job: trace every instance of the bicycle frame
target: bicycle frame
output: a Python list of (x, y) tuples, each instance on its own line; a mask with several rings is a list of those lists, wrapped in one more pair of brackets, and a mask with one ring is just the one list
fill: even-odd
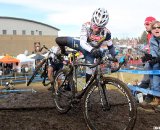
[[(65, 76), (68, 77), (69, 75), (73, 75), (73, 86), (71, 87), (75, 87), (71, 89), (73, 89), (73, 99), (81, 99), (86, 91), (90, 85), (91, 84), (95, 81), (96, 82), (98, 86), (103, 86), (100, 84), (104, 82), (103, 81), (101, 77), (103, 77), (103, 75), (101, 71), (100, 65), (96, 66), (95, 69), (95, 70), (91, 77), (87, 83), (86, 82), (84, 87), (83, 85), (83, 89), (78, 93), (77, 92), (77, 72), (76, 74), (77, 70), (76, 72), (78, 66), (90, 66), (93, 64), (86, 64), (76, 63), (76, 58), (74, 52), (72, 52), (73, 59), (71, 65), (71, 67), (70, 72)], [(65, 82), (66, 78), (65, 78), (64, 82), (62, 84)]]

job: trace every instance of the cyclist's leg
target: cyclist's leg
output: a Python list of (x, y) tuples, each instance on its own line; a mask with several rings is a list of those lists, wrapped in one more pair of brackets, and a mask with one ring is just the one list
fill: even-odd
[[(57, 63), (56, 68), (57, 73), (59, 70), (63, 68), (63, 63)], [(63, 88), (67, 91), (71, 91), (71, 87), (69, 83)], [(62, 84), (61, 80), (56, 81), (58, 82), (58, 85)]]
[(83, 49), (80, 45), (80, 41), (79, 40), (72, 37), (57, 37), (56, 40), (56, 42), (61, 49), (62, 53), (65, 52), (65, 46), (69, 47), (78, 51), (80, 51), (84, 54), (85, 53), (85, 49)]
[(55, 72), (63, 68), (63, 63), (61, 63), (51, 62), (51, 65), (49, 65), (48, 70), (48, 79), (49, 79), (51, 83), (51, 87), (48, 89), (50, 90), (54, 89), (54, 82), (53, 84), (54, 80), (54, 76), (53, 78)]
[(49, 79), (52, 84), (53, 82), (53, 74), (54, 70), (52, 66), (48, 66), (48, 79)]
[[(72, 38), (68, 38), (68, 41), (71, 41), (67, 43), (72, 43), (67, 45), (70, 45), (68, 46), (81, 52), (82, 52), (87, 63), (89, 63), (93, 64), (94, 62), (94, 58), (91, 54), (91, 53), (87, 51), (83, 48), (81, 47), (80, 42), (79, 40), (73, 38), (72, 40)], [(88, 81), (92, 75), (92, 74), (94, 70), (92, 67), (92, 69), (88, 67), (86, 67), (86, 82), (88, 82)]]
[[(94, 57), (90, 54), (92, 53), (90, 53), (81, 47), (80, 42), (79, 40), (71, 37), (58, 37), (56, 38), (56, 42), (62, 49), (62, 46), (64, 51), (64, 46), (66, 46), (76, 50), (82, 52), (84, 56), (87, 63), (94, 63)], [(86, 69), (86, 82), (89, 80), (92, 74), (93, 69), (90, 69), (88, 66)]]
[[(88, 82), (91, 77), (93, 72), (95, 69), (93, 68), (86, 67), (86, 84)], [(94, 62), (94, 57), (90, 54), (92, 53), (87, 53), (89, 54), (85, 55), (86, 62), (89, 63), (93, 64)]]
[[(72, 44), (68, 44), (68, 46), (81, 52), (82, 52), (87, 63), (89, 63), (93, 64), (94, 62), (94, 58), (91, 54), (91, 53), (87, 51), (83, 48), (81, 47), (80, 42), (79, 40), (73, 38), (72, 40), (72, 38), (68, 38), (68, 41), (71, 41), (67, 43), (71, 43)], [(94, 70), (92, 67), (92, 69), (88, 67), (86, 67), (86, 82), (88, 82), (88, 81), (92, 75), (92, 74)]]
[(67, 38), (69, 37), (57, 37), (56, 40), (55, 40), (59, 47), (60, 47), (62, 55), (63, 53), (64, 55), (66, 51), (65, 50), (65, 46), (67, 46)]
[(52, 86), (48, 88), (48, 90), (52, 90), (53, 88), (53, 77), (54, 69), (51, 65), (49, 66), (48, 67), (48, 78), (50, 81), (51, 85)]

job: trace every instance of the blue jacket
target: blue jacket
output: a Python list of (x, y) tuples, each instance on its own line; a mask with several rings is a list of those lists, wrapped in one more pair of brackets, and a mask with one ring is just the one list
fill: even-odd
[(150, 40), (150, 53), (152, 56), (153, 57), (160, 57), (160, 38), (155, 38), (157, 37), (152, 36)]

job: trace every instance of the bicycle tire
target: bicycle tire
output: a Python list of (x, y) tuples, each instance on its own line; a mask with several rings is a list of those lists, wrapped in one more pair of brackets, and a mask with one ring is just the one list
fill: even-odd
[(46, 59), (44, 59), (36, 68), (31, 77), (27, 83), (27, 85), (28, 87), (33, 80), (34, 78), (35, 77), (42, 66), (46, 61)]
[(101, 101), (100, 94), (98, 94), (99, 90), (98, 85), (97, 87), (96, 82), (93, 82), (88, 88), (84, 96), (83, 101), (83, 111), (85, 120), (89, 129), (94, 130), (132, 130), (135, 124), (136, 118), (136, 113), (137, 111), (135, 101), (131, 93), (126, 84), (119, 80), (119, 79), (111, 77), (106, 77), (103, 79), (103, 83), (105, 86), (105, 92), (107, 96), (107, 104), (109, 108), (105, 109), (103, 109)]
[[(72, 87), (69, 88), (72, 90), (66, 90), (65, 85), (67, 84), (63, 85), (61, 84), (63, 83), (67, 73), (63, 69), (59, 71), (58, 71), (55, 77), (54, 82), (54, 89), (55, 91), (54, 96), (54, 100), (56, 107), (57, 111), (62, 114), (67, 113), (71, 108), (71, 99), (73, 94), (71, 93), (73, 92)], [(65, 80), (66, 83), (67, 81), (71, 87), (72, 82), (72, 80), (69, 80), (72, 78), (67, 77), (67, 80)]]

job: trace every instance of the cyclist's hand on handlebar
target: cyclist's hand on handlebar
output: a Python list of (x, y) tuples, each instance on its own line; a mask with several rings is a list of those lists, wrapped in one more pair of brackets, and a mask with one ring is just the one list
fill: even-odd
[(93, 48), (91, 51), (91, 54), (96, 58), (101, 58), (102, 56), (103, 51), (100, 49)]

